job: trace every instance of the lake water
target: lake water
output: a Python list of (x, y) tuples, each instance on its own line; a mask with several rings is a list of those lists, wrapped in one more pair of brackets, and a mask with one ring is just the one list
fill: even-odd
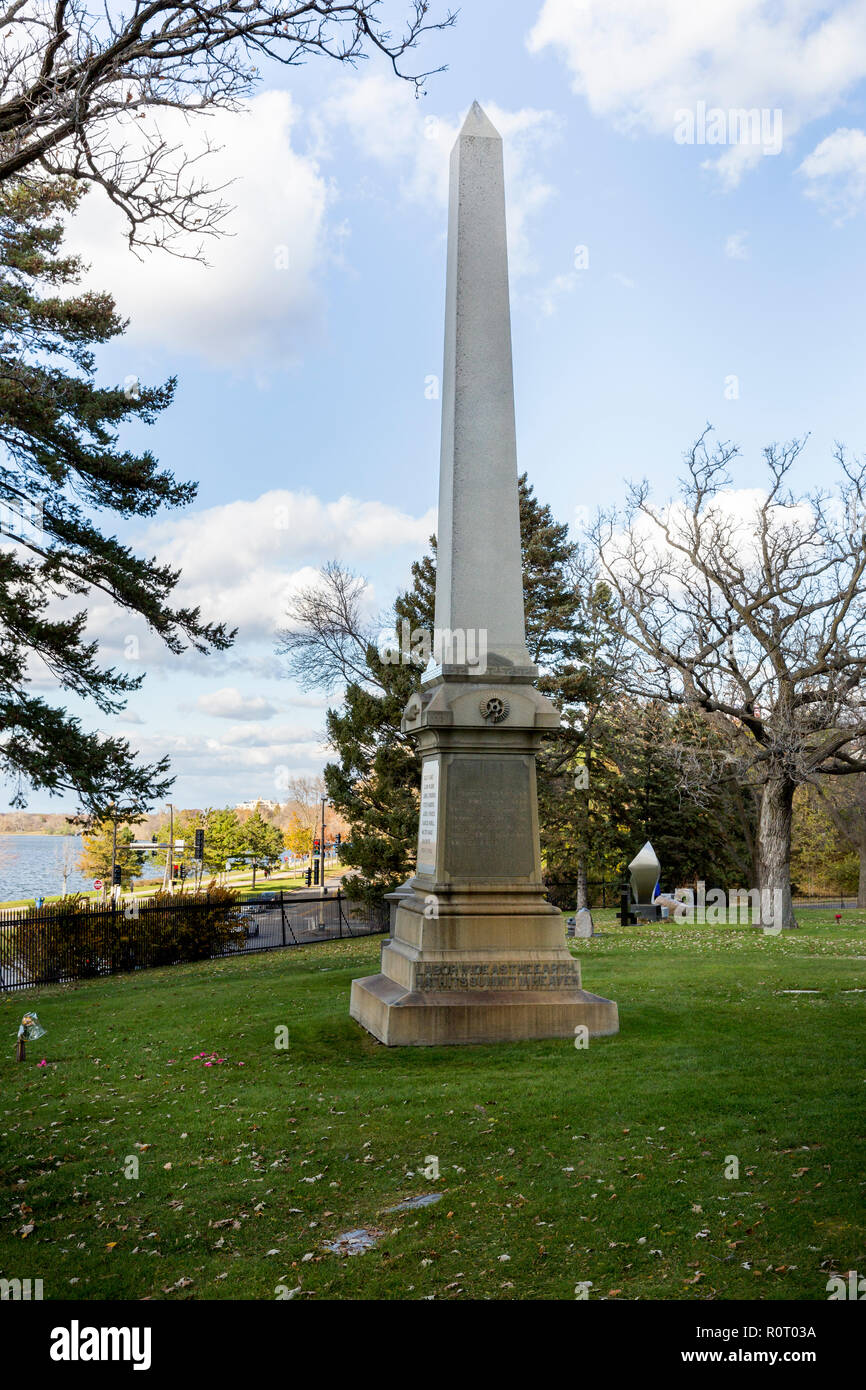
[(76, 866), (83, 846), (80, 835), (28, 835), (0, 834), (0, 902), (62, 893), (64, 861), (68, 867), (67, 893), (92, 887), (92, 879), (85, 877)]

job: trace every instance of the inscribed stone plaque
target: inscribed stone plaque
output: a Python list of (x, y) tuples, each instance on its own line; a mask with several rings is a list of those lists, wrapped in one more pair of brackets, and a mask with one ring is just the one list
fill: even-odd
[(580, 974), (577, 961), (562, 962), (477, 964), (451, 963), (418, 963), (414, 971), (414, 989), (424, 992), (490, 989), (555, 991), (580, 988)]
[(453, 876), (483, 878), (511, 878), (532, 876), (535, 865), (530, 785), (531, 768), (527, 758), (486, 756), (474, 758), (457, 756), (449, 763), (446, 805), (447, 871)]
[(421, 786), (418, 848), (416, 864), (416, 872), (433, 875), (436, 871), (436, 858), (437, 840), (440, 762), (438, 757), (426, 759), (423, 763)]

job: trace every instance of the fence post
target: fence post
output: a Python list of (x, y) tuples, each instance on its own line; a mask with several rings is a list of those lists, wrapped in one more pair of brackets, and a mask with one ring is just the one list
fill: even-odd
[(284, 891), (281, 886), (280, 893), (281, 927), (282, 946), (286, 946), (285, 916), (284, 899)]
[(339, 939), (342, 939), (342, 898), (341, 889), (338, 883), (337, 894), (338, 922), (338, 931)]
[(620, 897), (620, 923), (624, 926), (629, 924), (631, 915), (630, 908), (630, 890), (628, 885), (624, 884), (621, 888)]

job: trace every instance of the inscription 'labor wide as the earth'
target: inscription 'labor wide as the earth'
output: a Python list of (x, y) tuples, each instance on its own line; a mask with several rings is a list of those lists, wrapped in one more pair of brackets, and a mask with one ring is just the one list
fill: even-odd
[(580, 987), (579, 968), (575, 961), (559, 962), (527, 962), (492, 964), (438, 963), (419, 964), (415, 966), (414, 986), (417, 991), (465, 990), (559, 990)]

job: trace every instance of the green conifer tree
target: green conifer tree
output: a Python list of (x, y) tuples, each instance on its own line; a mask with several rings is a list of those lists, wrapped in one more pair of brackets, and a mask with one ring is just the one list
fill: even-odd
[[(86, 635), (86, 610), (74, 601), (96, 590), (144, 621), (172, 652), (226, 648), (233, 637), (223, 626), (203, 623), (199, 610), (171, 606), (179, 571), (142, 558), (96, 523), (95, 514), (113, 513), (120, 518), (150, 517), (162, 507), (183, 506), (195, 498), (196, 484), (178, 482), (149, 452), (135, 453), (118, 445), (119, 431), (129, 421), (152, 423), (173, 398), (174, 378), (160, 386), (96, 384), (94, 347), (116, 338), (126, 328), (109, 294), (62, 292), (82, 278), (82, 263), (62, 249), (64, 221), (77, 207), (83, 189), (68, 181), (9, 180), (0, 185), (0, 525), (4, 532), (0, 568), (0, 774), (14, 785), (13, 805), (25, 805), (28, 788), (74, 793), (88, 816), (103, 816), (113, 801), (131, 816), (163, 796), (171, 784), (166, 757), (149, 767), (139, 762), (126, 740), (85, 731), (78, 717), (28, 690), (32, 670), (54, 676), (61, 690), (92, 701), (102, 714), (116, 714), (144, 677), (98, 663), (96, 642)], [(51, 600), (70, 600), (60, 612)]]

